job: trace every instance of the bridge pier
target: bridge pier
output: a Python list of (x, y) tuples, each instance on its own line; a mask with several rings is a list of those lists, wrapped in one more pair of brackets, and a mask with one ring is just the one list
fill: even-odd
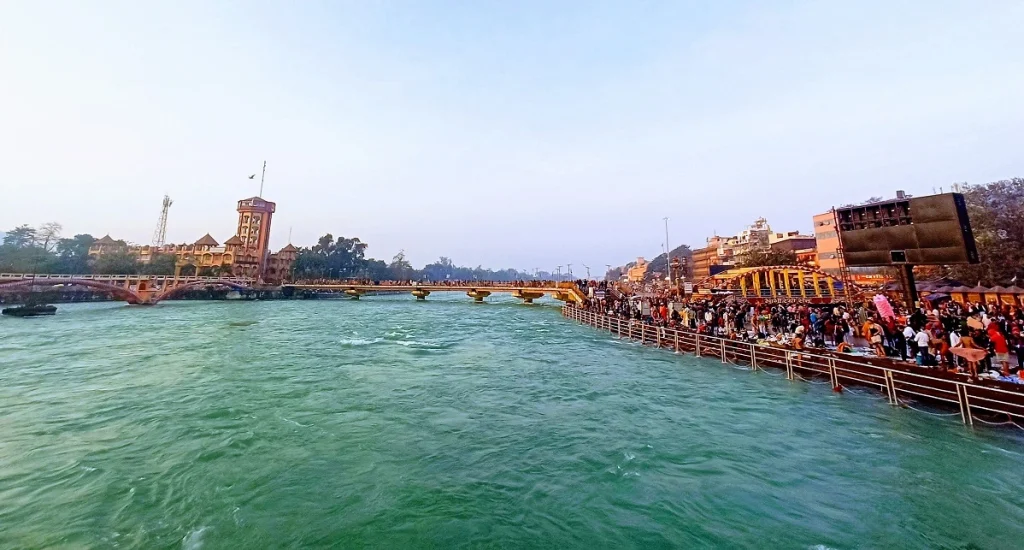
[(430, 293), (430, 291), (419, 289), (415, 289), (410, 292), (415, 297), (417, 301), (421, 301), (425, 300)]
[(475, 303), (483, 303), (485, 298), (491, 294), (491, 291), (484, 291), (473, 289), (467, 292), (467, 296), (473, 298)]
[(532, 304), (535, 299), (543, 298), (544, 294), (545, 293), (537, 291), (521, 290), (517, 290), (512, 292), (512, 296), (522, 300), (524, 304)]

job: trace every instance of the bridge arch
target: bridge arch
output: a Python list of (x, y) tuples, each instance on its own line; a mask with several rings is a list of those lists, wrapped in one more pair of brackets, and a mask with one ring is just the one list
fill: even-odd
[(24, 288), (30, 288), (34, 286), (45, 286), (49, 287), (62, 286), (82, 286), (109, 293), (116, 298), (121, 299), (131, 304), (137, 304), (145, 302), (141, 296), (135, 292), (122, 286), (115, 285), (94, 280), (70, 278), (72, 279), (47, 280), (43, 279), (36, 280), (30, 279), (19, 281), (0, 284), (0, 291), (10, 290)]
[(226, 279), (218, 279), (216, 280), (211, 280), (195, 281), (179, 285), (165, 290), (151, 299), (151, 303), (155, 303), (164, 300), (176, 297), (189, 290), (213, 286), (218, 286), (227, 287), (237, 291), (253, 290), (252, 287), (238, 282)]

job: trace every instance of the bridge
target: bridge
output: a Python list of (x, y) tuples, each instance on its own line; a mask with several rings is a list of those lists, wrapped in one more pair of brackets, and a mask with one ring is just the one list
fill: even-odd
[(342, 281), (328, 281), (321, 283), (298, 283), (272, 287), (258, 285), (252, 278), (236, 277), (182, 277), (150, 275), (44, 275), (0, 273), (0, 292), (40, 292), (48, 289), (79, 287), (106, 293), (116, 300), (123, 300), (130, 304), (151, 305), (167, 299), (173, 299), (190, 290), (212, 287), (242, 291), (292, 289), (319, 292), (339, 292), (355, 300), (368, 293), (384, 291), (393, 292), (408, 292), (419, 300), (425, 300), (432, 292), (464, 292), (479, 303), (493, 293), (507, 293), (528, 303), (547, 295), (563, 302), (583, 303), (586, 297), (573, 282), (536, 282), (528, 284), (518, 284), (505, 282), (479, 281), (452, 283), (365, 284)]
[(255, 290), (253, 279), (241, 277), (181, 277), (154, 275), (98, 275), (26, 274), (0, 273), (0, 293), (45, 291), (49, 289), (79, 287), (106, 293), (116, 300), (123, 300), (130, 304), (151, 305), (163, 300), (174, 298), (190, 290), (209, 287), (224, 288), (242, 291)]
[(325, 283), (299, 283), (282, 285), (282, 288), (289, 288), (322, 292), (341, 292), (355, 300), (368, 293), (384, 291), (391, 292), (408, 292), (418, 300), (424, 300), (433, 292), (464, 292), (476, 302), (483, 302), (485, 298), (495, 293), (508, 293), (528, 304), (546, 295), (563, 302), (584, 303), (586, 298), (582, 291), (572, 282), (543, 282), (526, 285), (513, 283), (481, 281), (450, 283), (366, 284), (353, 284), (332, 281)]

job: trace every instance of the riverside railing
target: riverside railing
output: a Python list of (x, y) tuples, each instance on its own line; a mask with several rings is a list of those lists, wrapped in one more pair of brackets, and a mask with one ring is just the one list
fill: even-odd
[[(587, 311), (567, 304), (562, 309), (563, 316), (617, 336), (680, 353), (691, 353), (698, 357), (717, 358), (722, 362), (749, 367), (753, 370), (777, 369), (783, 371), (788, 379), (810, 381), (827, 378), (834, 390), (841, 391), (844, 384), (871, 387), (883, 393), (891, 405), (912, 407), (900, 398), (907, 397), (958, 410), (947, 415), (959, 415), (964, 424), (971, 425), (977, 420), (985, 424), (1010, 424), (1021, 427), (1016, 420), (1024, 419), (1024, 387), (1011, 383), (985, 380), (973, 383), (953, 374), (941, 375), (923, 372), (924, 368), (890, 366), (877, 364), (878, 358), (855, 356), (844, 357), (810, 350), (795, 350), (700, 334), (689, 330), (651, 326), (640, 322)], [(990, 418), (1004, 416), (1006, 420), (996, 421)]]

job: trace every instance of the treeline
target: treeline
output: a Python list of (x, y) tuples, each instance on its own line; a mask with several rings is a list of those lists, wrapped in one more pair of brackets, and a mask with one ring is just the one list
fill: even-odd
[[(378, 280), (485, 280), (504, 281), (532, 279), (533, 274), (514, 269), (492, 270), (480, 266), (473, 268), (456, 266), (450, 258), (444, 257), (419, 269), (413, 267), (402, 252), (395, 255), (390, 262), (365, 257), (365, 253), (368, 245), (357, 238), (335, 237), (331, 234), (325, 234), (312, 247), (300, 248), (292, 270), (293, 278), (297, 280), (322, 279), (347, 279), (352, 278)], [(550, 277), (545, 271), (537, 276)]]
[[(90, 257), (88, 253), (90, 247), (96, 242), (96, 238), (88, 234), (79, 234), (69, 238), (61, 237), (61, 224), (50, 222), (37, 227), (22, 225), (6, 232), (0, 248), (0, 272), (19, 273), (84, 274), (140, 274), (169, 275), (174, 273), (175, 259), (172, 255), (156, 255), (147, 265), (139, 262), (137, 256), (125, 250), (110, 253), (97, 257)], [(123, 248), (127, 249), (127, 242), (117, 241)]]

